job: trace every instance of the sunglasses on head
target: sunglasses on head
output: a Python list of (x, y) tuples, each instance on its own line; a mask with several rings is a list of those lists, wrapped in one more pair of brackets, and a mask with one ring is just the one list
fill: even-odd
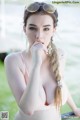
[(43, 10), (47, 12), (48, 13), (54, 13), (56, 9), (54, 8), (55, 7), (50, 4), (45, 3), (41, 4), (37, 2), (36, 3), (32, 3), (31, 5), (27, 7), (27, 11), (33, 13), (39, 10), (41, 6), (43, 9)]

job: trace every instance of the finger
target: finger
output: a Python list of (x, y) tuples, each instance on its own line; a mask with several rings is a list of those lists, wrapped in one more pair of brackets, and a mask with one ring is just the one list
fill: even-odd
[(48, 49), (47, 48), (43, 43), (44, 49), (46, 52), (47, 53), (48, 53)]
[(42, 43), (37, 41), (35, 42), (34, 43), (33, 45), (41, 44)]
[(46, 54), (48, 54), (48, 50), (46, 46), (45, 47), (44, 43), (36, 41), (37, 42), (33, 42), (35, 43), (31, 46), (35, 46), (39, 44), (42, 45), (43, 49)]
[(34, 42), (31, 46), (32, 47), (37, 44), (38, 44), (38, 42)]
[(48, 50), (45, 45), (41, 43), (42, 47), (46, 54), (47, 52), (48, 54)]

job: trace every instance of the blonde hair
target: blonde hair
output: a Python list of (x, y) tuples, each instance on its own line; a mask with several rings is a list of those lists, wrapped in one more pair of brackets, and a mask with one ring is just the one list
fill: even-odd
[(57, 88), (56, 86), (55, 93), (54, 102), (57, 108), (61, 108), (59, 107), (62, 105), (62, 101), (61, 88), (62, 87), (61, 82), (61, 77), (59, 71), (59, 60), (56, 46), (55, 45), (52, 41), (53, 41), (51, 37), (51, 40), (48, 46), (47, 45), (48, 50), (48, 53), (50, 60), (51, 67), (55, 77), (55, 79), (57, 83)]

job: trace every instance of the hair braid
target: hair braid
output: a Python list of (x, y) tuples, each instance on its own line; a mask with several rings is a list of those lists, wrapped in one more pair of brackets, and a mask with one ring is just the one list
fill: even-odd
[(48, 46), (48, 50), (49, 54), (50, 62), (52, 68), (53, 74), (54, 72), (55, 79), (57, 83), (57, 86), (55, 90), (55, 97), (54, 102), (56, 106), (56, 107), (60, 108), (61, 103), (62, 105), (62, 100), (61, 89), (61, 85), (60, 80), (61, 82), (61, 77), (59, 73), (59, 63), (58, 59), (57, 50), (56, 46), (53, 44), (52, 39)]

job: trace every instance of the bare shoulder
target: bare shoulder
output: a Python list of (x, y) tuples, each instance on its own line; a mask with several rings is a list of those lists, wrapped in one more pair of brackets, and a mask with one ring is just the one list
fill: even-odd
[(5, 59), (4, 62), (6, 64), (10, 64), (8, 65), (12, 64), (19, 63), (20, 59), (19, 60), (20, 57), (19, 56), (20, 52), (15, 52), (8, 54)]

